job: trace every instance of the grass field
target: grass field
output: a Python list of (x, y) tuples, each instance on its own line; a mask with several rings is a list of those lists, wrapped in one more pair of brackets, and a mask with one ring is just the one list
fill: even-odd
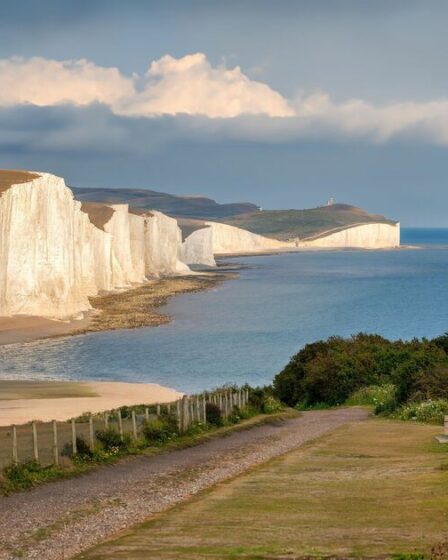
[(390, 558), (393, 554), (428, 553), (432, 546), (445, 540), (448, 527), (448, 472), (441, 467), (448, 462), (448, 450), (434, 442), (433, 436), (441, 430), (437, 427), (396, 422), (374, 420), (341, 428), (332, 434), (211, 490), (138, 527), (117, 540), (102, 545), (80, 556), (89, 560), (124, 559), (128, 560), (159, 559), (169, 560), (224, 559), (260, 559), (318, 557), (355, 557)]

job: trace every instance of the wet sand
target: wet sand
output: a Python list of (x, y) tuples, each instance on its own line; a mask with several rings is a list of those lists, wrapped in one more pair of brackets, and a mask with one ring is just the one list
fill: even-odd
[(87, 327), (90, 320), (88, 317), (80, 320), (66, 321), (59, 321), (47, 319), (42, 317), (21, 316), (11, 317), (0, 317), (0, 345), (28, 342), (41, 338), (53, 336), (63, 336), (69, 334), (75, 330)]
[(86, 383), (64, 382), (35, 382), (4, 380), (0, 380), (0, 426), (19, 425), (33, 420), (46, 421), (56, 420), (63, 421), (80, 415), (87, 412), (96, 413), (127, 405), (148, 404), (172, 402), (180, 398), (182, 394), (174, 390), (156, 384), (112, 382), (90, 382)]

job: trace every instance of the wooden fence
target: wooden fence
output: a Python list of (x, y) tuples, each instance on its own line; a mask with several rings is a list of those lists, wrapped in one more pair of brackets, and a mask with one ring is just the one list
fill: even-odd
[[(77, 442), (79, 437), (93, 450), (98, 443), (96, 433), (101, 430), (114, 429), (122, 439), (128, 435), (134, 439), (138, 439), (142, 435), (145, 424), (152, 419), (156, 419), (166, 413), (176, 417), (179, 433), (184, 433), (194, 424), (207, 422), (206, 413), (207, 403), (212, 403), (219, 407), (223, 418), (227, 418), (234, 413), (235, 407), (241, 409), (248, 405), (249, 393), (247, 389), (233, 389), (184, 397), (177, 401), (146, 406), (142, 405), (122, 408), (98, 414), (90, 414), (68, 421), (34, 422), (17, 426), (0, 427), (0, 469), (10, 465), (34, 461), (44, 466), (51, 465), (60, 465), (62, 455), (74, 456), (78, 453)], [(130, 413), (123, 415), (123, 409)]]

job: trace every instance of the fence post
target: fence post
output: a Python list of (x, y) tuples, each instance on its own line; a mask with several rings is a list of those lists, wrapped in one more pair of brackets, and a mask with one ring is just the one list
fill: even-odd
[(203, 415), (204, 423), (207, 423), (206, 406), (207, 402), (205, 394), (203, 397), (203, 404), (202, 402), (203, 408)]
[(38, 441), (37, 436), (37, 426), (35, 421), (33, 421), (32, 424), (33, 445), (33, 450), (34, 460), (39, 463)]
[(13, 464), (17, 465), (18, 463), (18, 458), (17, 437), (17, 429), (15, 425), (13, 425), (12, 428), (12, 454)]
[(182, 433), (186, 432), (189, 426), (189, 399), (187, 395), (184, 395), (182, 399), (181, 408), (181, 431)]
[(134, 439), (137, 439), (137, 430), (136, 419), (135, 410), (132, 410), (131, 414), (132, 418), (132, 423), (133, 435)]
[(91, 450), (93, 451), (94, 449), (94, 436), (93, 417), (91, 413), (89, 416), (89, 445)]
[(201, 406), (199, 401), (199, 397), (197, 395), (196, 397), (196, 419), (199, 423), (201, 420)]
[(72, 439), (72, 452), (73, 456), (76, 456), (77, 452), (77, 447), (76, 432), (76, 428), (75, 419), (71, 419)]
[(178, 429), (181, 434), (182, 431), (182, 420), (181, 403), (182, 401), (181, 400), (177, 400), (176, 403), (176, 410), (178, 425)]
[(194, 402), (192, 398), (190, 396), (189, 401), (189, 425), (191, 425), (194, 421), (195, 416), (194, 406)]
[(166, 406), (166, 409), (169, 416), (171, 413), (171, 405), (169, 402)]
[(56, 420), (52, 420), (53, 430), (53, 453), (54, 463), (57, 467), (59, 464), (59, 458), (58, 443), (57, 424)]
[(105, 430), (108, 430), (109, 428), (109, 415), (106, 411), (104, 414), (104, 422)]
[(149, 421), (149, 409), (147, 406), (145, 409), (145, 420), (147, 424)]
[(159, 418), (161, 413), (160, 403), (159, 405), (157, 402), (156, 408), (156, 412), (157, 418)]
[(122, 422), (121, 409), (118, 409), (117, 414), (118, 418), (118, 422), (120, 439), (123, 440), (123, 426)]

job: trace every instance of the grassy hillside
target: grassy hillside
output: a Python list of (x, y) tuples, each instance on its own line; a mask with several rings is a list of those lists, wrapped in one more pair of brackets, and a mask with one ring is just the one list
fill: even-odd
[(85, 203), (103, 203), (107, 204), (126, 203), (138, 211), (155, 209), (177, 218), (183, 218), (185, 228), (194, 230), (201, 226), (191, 220), (209, 220), (218, 221), (248, 230), (255, 233), (279, 239), (302, 238), (361, 223), (379, 222), (384, 223), (396, 223), (380, 215), (370, 214), (359, 208), (346, 204), (338, 204), (310, 209), (270, 210), (260, 211), (257, 205), (250, 203), (240, 203), (220, 204), (208, 197), (197, 197), (179, 196), (143, 189), (76, 188), (72, 187), (75, 197)]
[(396, 223), (382, 216), (370, 214), (359, 208), (345, 204), (334, 204), (334, 205), (302, 210), (274, 210), (258, 211), (221, 219), (225, 223), (251, 231), (265, 236), (283, 239), (312, 236), (324, 231), (347, 227), (354, 224), (378, 222), (385, 223)]
[(154, 209), (176, 217), (217, 220), (239, 214), (257, 212), (259, 208), (253, 203), (240, 203), (220, 204), (212, 199), (205, 197), (197, 197), (177, 196), (145, 189), (135, 189), (83, 188), (71, 187), (77, 199), (86, 202), (100, 202), (108, 204), (117, 203), (127, 203), (134, 208), (142, 210)]

